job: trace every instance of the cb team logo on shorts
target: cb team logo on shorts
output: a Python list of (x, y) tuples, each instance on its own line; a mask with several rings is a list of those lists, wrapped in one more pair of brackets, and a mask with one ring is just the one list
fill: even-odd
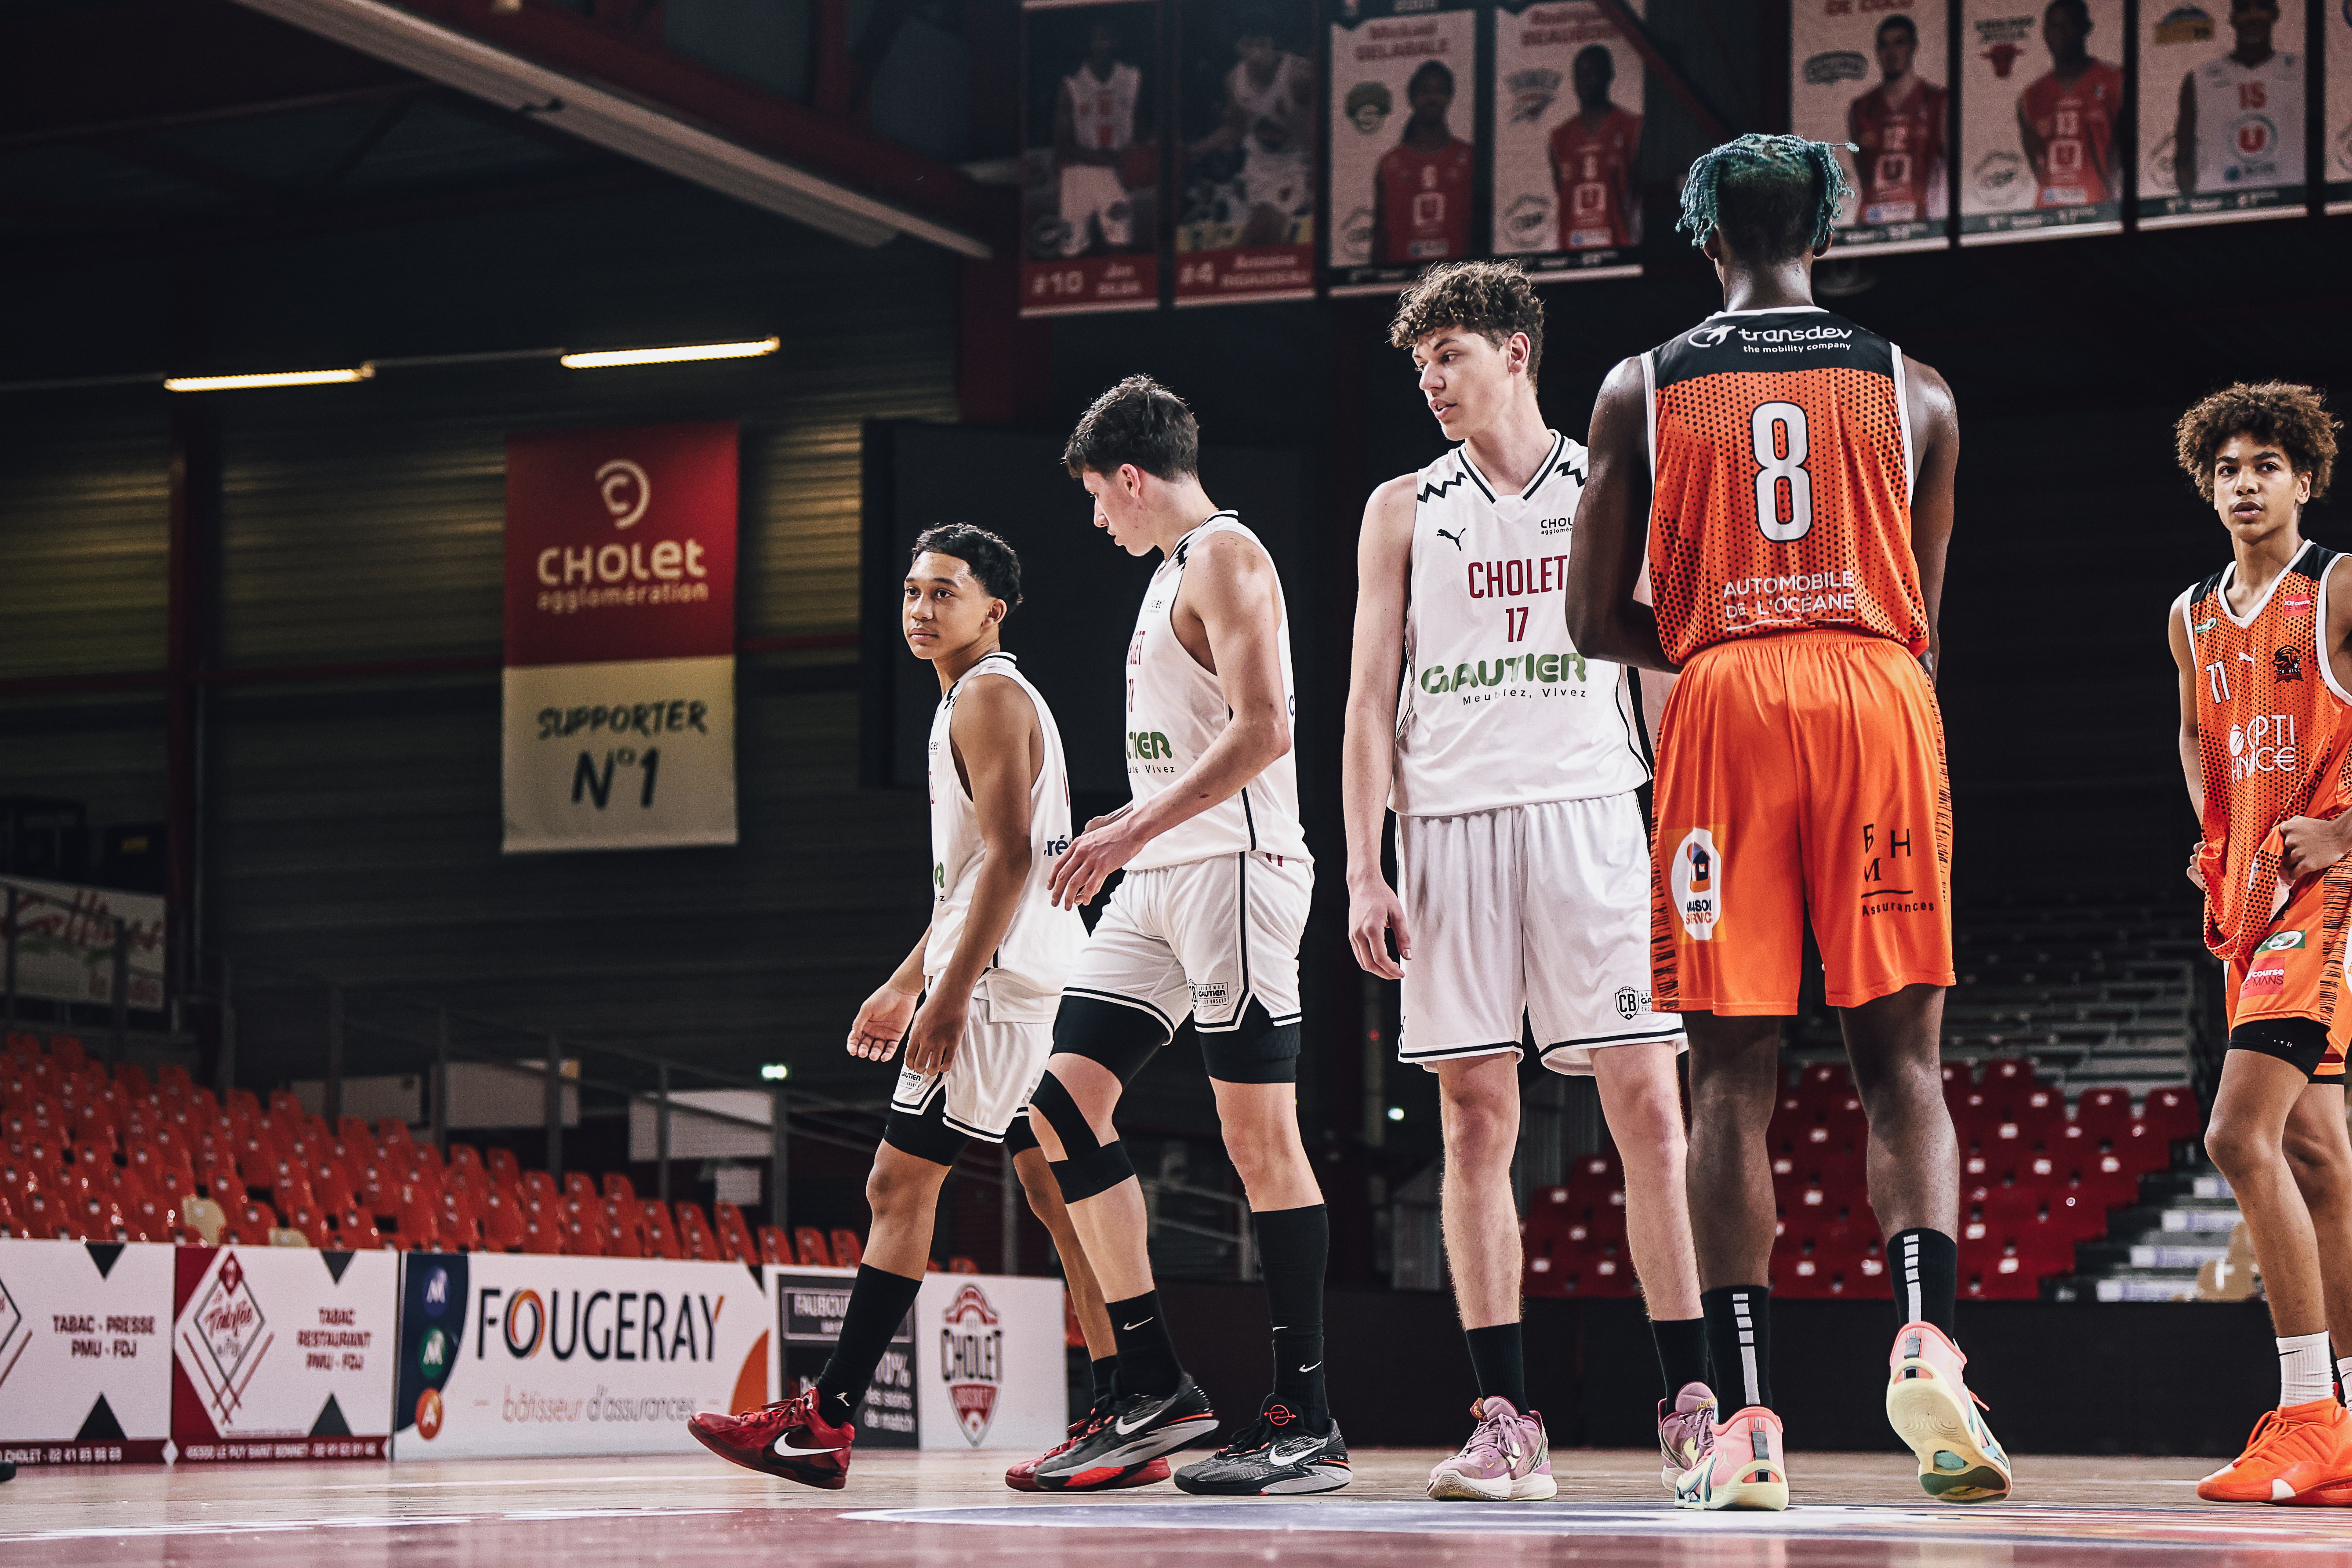
[(1711, 941), (1722, 914), (1725, 868), (1722, 855), (1710, 828), (1702, 827), (1690, 830), (1671, 856), (1668, 880), (1675, 909), (1687, 936), (1693, 941)]

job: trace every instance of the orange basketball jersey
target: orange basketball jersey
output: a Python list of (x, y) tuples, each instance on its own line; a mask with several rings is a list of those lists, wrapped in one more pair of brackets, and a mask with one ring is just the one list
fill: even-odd
[(1654, 490), (1648, 560), (1664, 650), (1679, 666), (1705, 647), (1730, 639), (1801, 630), (1842, 629), (1888, 637), (1917, 656), (1928, 647), (1927, 619), (1911, 547), (1911, 488), (1916, 467), (1909, 438), (1905, 358), (1895, 344), (1816, 306), (1721, 313), (1643, 355)]
[(2280, 823), (2298, 816), (2334, 816), (2352, 799), (2352, 700), (2337, 687), (2317, 629), (2326, 623), (2329, 573), (2340, 553), (2309, 542), (2243, 616), (2232, 612), (2224, 591), (2234, 579), (2234, 565), (2185, 592), (2179, 604), (2195, 662), (2200, 758), (2204, 804), (2199, 868), (2207, 890), (2205, 941), (2218, 957), (2244, 962), (2265, 939), (2288, 893), (2278, 879), (2279, 847), (2272, 834)]

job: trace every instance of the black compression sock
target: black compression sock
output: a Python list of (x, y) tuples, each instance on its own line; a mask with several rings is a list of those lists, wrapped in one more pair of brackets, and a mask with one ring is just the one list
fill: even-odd
[(1114, 1375), (1118, 1363), (1118, 1357), (1116, 1352), (1109, 1356), (1091, 1360), (1090, 1366), (1094, 1399), (1098, 1405), (1108, 1404), (1112, 1394)]
[(1664, 1398), (1670, 1407), (1683, 1387), (1693, 1382), (1709, 1385), (1706, 1322), (1704, 1317), (1689, 1320), (1652, 1320), (1651, 1326), (1664, 1381)]
[(1306, 1432), (1318, 1434), (1329, 1429), (1329, 1415), (1324, 1374), (1323, 1296), (1329, 1246), (1328, 1208), (1321, 1204), (1252, 1214), (1252, 1222), (1273, 1328), (1275, 1396), (1297, 1408)]
[(1953, 1237), (1932, 1228), (1911, 1228), (1897, 1233), (1887, 1241), (1886, 1256), (1893, 1282), (1899, 1329), (1915, 1321), (1925, 1321), (1953, 1338), (1958, 1267), (1957, 1243)]
[(1185, 1377), (1172, 1345), (1156, 1289), (1124, 1300), (1107, 1302), (1117, 1345), (1115, 1392), (1121, 1397), (1137, 1394), (1162, 1396), (1175, 1392)]
[(1520, 1322), (1512, 1322), (1465, 1330), (1465, 1337), (1481, 1398), (1491, 1395), (1508, 1401), (1524, 1415), (1528, 1412), (1524, 1361), (1523, 1336)]
[(1769, 1296), (1766, 1286), (1721, 1287), (1703, 1292), (1702, 1301), (1715, 1373), (1726, 1384), (1716, 1389), (1725, 1414), (1752, 1405), (1771, 1408)]
[(861, 1264), (854, 1281), (835, 1349), (816, 1380), (818, 1413), (829, 1423), (839, 1426), (852, 1418), (879, 1362), (916, 1300), (923, 1281)]

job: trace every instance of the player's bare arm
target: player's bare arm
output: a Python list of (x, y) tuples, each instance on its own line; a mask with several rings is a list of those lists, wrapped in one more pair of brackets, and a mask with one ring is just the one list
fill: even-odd
[(2184, 195), (2192, 194), (2196, 188), (2197, 148), (2195, 72), (2183, 74), (2179, 91), (2173, 152), (2173, 163), (2178, 192)]
[(1641, 360), (1629, 357), (1610, 373), (1596, 401), (1588, 443), (1590, 470), (1577, 512), (1577, 539), (1568, 563), (1565, 604), (1570, 638), (1584, 655), (1653, 670), (1672, 671), (1675, 668), (1664, 651), (1654, 610), (1635, 595), (1643, 573), (1651, 489), (1647, 448), (1645, 392)]
[[(2201, 821), (2205, 808), (2200, 759), (2194, 653), (2184, 623), (2183, 612), (2192, 590), (2187, 590), (2173, 601), (2168, 612), (2168, 639), (2177, 668), (2180, 720), (2177, 746), (2192, 809)], [(2189, 879), (2202, 891), (2204, 887), (2194, 848), (2186, 868)]]
[(1055, 865), (1048, 887), (1057, 907), (1075, 908), (1091, 901), (1111, 872), (1122, 867), (1155, 837), (1232, 797), (1291, 748), (1290, 722), (1281, 674), (1279, 588), (1274, 564), (1262, 549), (1245, 538), (1219, 532), (1194, 545), (1171, 616), (1178, 638), (1197, 661), (1217, 678), (1231, 717), (1219, 736), (1171, 785), (1138, 808), (1090, 825)]
[(922, 992), (929, 924), (924, 934), (883, 985), (860, 1006), (847, 1037), (847, 1054), (863, 1059), (884, 1063), (891, 1059), (911, 1025)]
[(1031, 793), (1043, 760), (1034, 710), (1016, 682), (1003, 677), (984, 675), (962, 684), (950, 721), (950, 744), (986, 849), (958, 946), (914, 1019), (906, 1065), (918, 1072), (943, 1071), (951, 1064), (966, 1030), (971, 993), (1010, 929), (1032, 865)]
[(1932, 681), (1940, 674), (1940, 597), (1955, 511), (1955, 483), (1959, 440), (1956, 400), (1946, 380), (1931, 367), (1906, 357), (1904, 369), (1910, 392), (1909, 416), (1914, 449), (1918, 455), (1912, 502), (1912, 544), (1927, 620), (1929, 647), (1923, 661)]
[(1343, 752), (1342, 802), (1347, 848), (1350, 945), (1360, 967), (1381, 978), (1401, 979), (1402, 968), (1389, 952), (1392, 937), (1398, 957), (1411, 957), (1412, 941), (1402, 905), (1382, 872), (1382, 832), (1394, 763), (1395, 738), (1409, 593), (1412, 536), (1416, 512), (1415, 476), (1406, 475), (1379, 486), (1368, 501), (1359, 547), (1359, 584)]
[(2021, 148), (2037, 184), (2046, 183), (2044, 143), (2032, 123), (2021, 95), (2017, 109), (2018, 126)]

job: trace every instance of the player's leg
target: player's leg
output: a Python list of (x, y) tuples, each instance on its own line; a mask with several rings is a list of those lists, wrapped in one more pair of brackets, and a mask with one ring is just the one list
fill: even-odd
[(914, 1303), (929, 1262), (940, 1191), (966, 1139), (943, 1121), (945, 1086), (931, 1075), (924, 1110), (911, 1112), (894, 1102), (866, 1190), (873, 1218), (864, 1258), (854, 1279), (839, 1337), (813, 1389), (742, 1415), (700, 1415), (688, 1421), (689, 1432), (709, 1449), (738, 1465), (828, 1489), (844, 1488), (855, 1434), (854, 1415), (891, 1341)]
[(1508, 809), (1444, 817), (1400, 817), (1397, 831), (1398, 887), (1416, 950), (1403, 966), (1400, 1061), (1433, 1070), (1438, 1076), (1443, 1150), (1440, 1196), (1444, 1242), (1476, 1389), (1473, 1427), (1463, 1446), (1430, 1471), (1428, 1494), (1440, 1500), (1532, 1500), (1556, 1495), (1542, 1418), (1532, 1410), (1527, 1385), (1520, 1310), (1523, 1251), (1510, 1173), (1521, 1123), (1517, 1075), (1525, 1001), (1523, 812)]
[(1676, 1481), (1676, 1504), (1692, 1508), (1786, 1508), (1787, 1484), (1779, 1419), (1772, 1407), (1769, 1265), (1776, 1218), (1765, 1130), (1780, 1087), (1780, 1020), (1797, 1012), (1804, 910), (1802, 865), (1796, 826), (1798, 761), (1786, 695), (1787, 637), (1717, 645), (1687, 665), (1662, 716), (1654, 815), (1652, 966), (1655, 1010), (1679, 1013), (1689, 1037), (1690, 1125), (1686, 1159), (1689, 1218), (1717, 1394), (1731, 1413), (1717, 1429), (1708, 1457)]
[(1898, 1320), (1885, 1403), (1890, 1422), (1916, 1454), (1922, 1489), (1946, 1502), (1997, 1501), (2010, 1492), (2011, 1466), (1963, 1382), (1967, 1361), (1953, 1337), (1958, 1274), (1958, 1145), (1940, 1086), (1943, 993), (1954, 983), (1949, 890), (1951, 830), (1940, 719), (1926, 673), (1901, 647), (1887, 639), (1812, 633), (1791, 640), (1790, 687), (1806, 761), (1801, 804), (1809, 904), (1822, 958), (1826, 1000), (1839, 1010), (1849, 1058), (1868, 1122), (1867, 1173), (1869, 1197), (1885, 1239)]
[[(2296, 1100), (2286, 1124), (2282, 1146), (2312, 1223), (2321, 1279), (2324, 1314), (2333, 1348), (2352, 1352), (2352, 1134), (2347, 1134), (2344, 1078), (2335, 1074), (2313, 1079)], [(2340, 1381), (2343, 1368), (2352, 1368), (2352, 1353), (2338, 1362)]]
[(1178, 1470), (1176, 1483), (1186, 1491), (1213, 1495), (1292, 1494), (1328, 1490), (1346, 1484), (1351, 1474), (1343, 1440), (1328, 1412), (1324, 1365), (1323, 1301), (1329, 1247), (1328, 1210), (1298, 1131), (1296, 1084), (1299, 1036), (1298, 950), (1313, 890), (1310, 868), (1265, 855), (1244, 853), (1180, 868), (1185, 890), (1181, 908), (1171, 908), (1169, 931), (1194, 997), (1194, 1018), (1228, 1155), (1243, 1184), (1272, 1328), (1273, 1388), (1257, 1413), (1215, 1456)]
[(1646, 1300), (1664, 1384), (1658, 1414), (1664, 1479), (1669, 1489), (1709, 1448), (1716, 1411), (1687, 1199), (1687, 1147), (1677, 1061), (1686, 1036), (1677, 1015), (1654, 1012), (1648, 972), (1651, 927), (1649, 850), (1638, 799), (1628, 794), (1527, 807), (1524, 870), (1528, 931), (1525, 955), (1528, 1011), (1546, 1066), (1555, 1071), (1594, 1074), (1607, 1125), (1622, 1161), (1628, 1248)]

